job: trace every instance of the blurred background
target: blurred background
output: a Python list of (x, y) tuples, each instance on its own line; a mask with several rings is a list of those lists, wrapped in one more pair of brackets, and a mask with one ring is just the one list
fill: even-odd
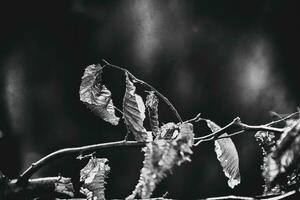
[[(53, 1), (11, 1), (1, 2), (0, 62), (0, 170), (11, 178), (15, 178), (33, 162), (45, 155), (60, 148), (121, 140), (126, 132), (122, 123), (115, 127), (103, 121), (88, 110), (84, 104), (80, 102), (78, 92), (84, 69), (87, 65), (100, 62), (102, 58), (128, 69), (138, 77), (153, 85), (169, 98), (184, 119), (190, 119), (201, 111), (203, 117), (210, 118), (223, 127), (237, 116), (249, 124), (262, 124), (272, 120), (268, 112), (272, 110), (282, 114), (294, 112), (300, 99), (298, 73), (299, 61), (299, 23), (297, 1), (284, 0), (255, 0), (249, 1), (227, 0), (168, 0), (164, 1), (154, 0), (91, 1), (77, 0)], [(215, 155), (213, 142), (201, 144), (194, 152), (191, 163), (186, 163), (178, 167), (158, 187), (153, 196), (160, 196), (168, 191), (168, 197), (186, 199), (230, 194), (251, 195), (261, 193), (263, 181), (260, 170), (262, 158), (260, 150), (253, 133), (233, 137), (240, 157), (241, 184), (232, 191), (227, 185), (227, 180)], [(138, 180), (144, 154), (138, 148), (126, 147), (98, 151), (96, 156), (108, 158), (111, 172), (107, 181), (106, 194), (107, 198), (123, 198), (130, 194)], [(80, 170), (87, 162), (75, 160), (73, 156), (67, 156), (52, 162), (34, 176), (55, 176), (59, 174), (78, 180)], [(118, 71), (104, 69), (104, 82), (112, 92), (114, 103), (121, 108), (124, 91), (124, 75)], [(177, 120), (166, 105), (160, 102), (160, 120), (165, 123)], [(195, 136), (207, 135), (210, 131), (201, 123), (195, 126)]]

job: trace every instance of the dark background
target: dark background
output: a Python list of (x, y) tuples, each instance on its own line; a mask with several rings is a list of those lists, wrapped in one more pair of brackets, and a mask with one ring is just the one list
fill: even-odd
[[(100, 62), (103, 57), (114, 64), (126, 67), (138, 77), (153, 85), (170, 99), (185, 120), (191, 118), (199, 112), (221, 125), (227, 125), (236, 115), (249, 124), (260, 124), (270, 121), (269, 111), (273, 110), (279, 113), (289, 113), (294, 111), (300, 99), (298, 74), (299, 58), (299, 23), (297, 1), (277, 0), (262, 0), (240, 1), (236, 0), (162, 1), (157, 0), (111, 1), (82, 0), (62, 1), (12, 1), (1, 2), (0, 9), (1, 16), (0, 43), (0, 88), (1, 92), (0, 113), (0, 169), (11, 178), (17, 177), (21, 171), (43, 156), (59, 148), (120, 140), (125, 136), (125, 130), (123, 125), (115, 127), (99, 119), (80, 102), (78, 92), (82, 74), (87, 65)], [(263, 180), (260, 174), (261, 152), (251, 132), (233, 138), (239, 152), (242, 183), (232, 191), (227, 185), (227, 181), (215, 156), (213, 143), (205, 143), (194, 149), (193, 162), (184, 164), (173, 171), (173, 175), (168, 177), (158, 186), (154, 196), (160, 196), (167, 191), (172, 198), (195, 198), (232, 194), (252, 195), (261, 193)], [(137, 182), (142, 165), (143, 155), (140, 149), (128, 147), (102, 150), (96, 156), (108, 158), (111, 172), (107, 181), (106, 194), (107, 198), (123, 198), (130, 194)], [(77, 161), (72, 156), (67, 156), (50, 164), (39, 172), (36, 176), (55, 176), (59, 174), (78, 179), (78, 171), (86, 163)], [(106, 84), (112, 92), (115, 104), (121, 107), (124, 90), (124, 75), (115, 70), (105, 70), (104, 75)], [(165, 123), (176, 120), (167, 107), (161, 102), (160, 107), (160, 120)], [(209, 131), (202, 123), (195, 127), (196, 136), (206, 135)]]

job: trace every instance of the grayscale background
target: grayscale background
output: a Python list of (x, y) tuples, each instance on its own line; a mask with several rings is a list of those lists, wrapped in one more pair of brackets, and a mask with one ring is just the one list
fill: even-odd
[[(21, 171), (43, 156), (59, 148), (122, 140), (126, 132), (123, 125), (115, 127), (103, 121), (88, 110), (84, 104), (80, 102), (78, 92), (83, 71), (87, 65), (100, 62), (103, 57), (112, 63), (125, 67), (137, 76), (151, 84), (169, 98), (184, 119), (192, 118), (200, 111), (203, 117), (211, 119), (220, 125), (225, 125), (237, 116), (249, 124), (267, 123), (273, 119), (268, 115), (271, 110), (281, 113), (290, 113), (294, 111), (300, 98), (299, 69), (299, 47), (300, 37), (297, 1), (283, 0), (163, 0), (86, 1), (82, 0), (48, 1), (23, 1), (9, 0), (0, 3), (0, 154), (0, 169), (11, 178), (17, 177)], [(213, 143), (202, 143), (194, 152), (191, 163), (186, 163), (175, 169), (173, 175), (166, 178), (159, 186), (154, 195), (159, 197), (168, 190), (170, 197), (184, 199), (233, 194), (250, 195), (261, 194), (263, 181), (260, 173), (261, 153), (253, 133), (233, 137), (240, 157), (241, 184), (232, 191), (227, 185), (227, 180), (215, 155)], [(123, 198), (130, 194), (138, 180), (140, 170), (142, 166), (143, 154), (140, 149), (130, 147), (100, 150), (96, 156), (108, 158), (111, 172), (107, 181), (106, 194), (107, 198)], [(35, 176), (54, 176), (60, 174), (78, 180), (78, 172), (86, 163), (75, 160), (73, 156), (65, 156), (44, 168)], [(113, 95), (114, 103), (120, 107), (125, 87), (123, 74), (114, 70), (104, 70), (104, 78)], [(160, 120), (165, 123), (176, 120), (168, 108), (160, 103)], [(194, 127), (196, 136), (208, 134), (209, 130), (201, 123)]]

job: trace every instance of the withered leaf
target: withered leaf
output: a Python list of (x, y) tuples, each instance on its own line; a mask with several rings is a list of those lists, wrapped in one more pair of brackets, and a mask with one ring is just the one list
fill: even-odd
[(145, 103), (148, 110), (148, 111), (150, 122), (151, 129), (154, 135), (155, 136), (156, 136), (159, 130), (158, 112), (158, 104), (159, 102), (157, 97), (154, 93), (154, 91), (150, 91), (146, 98), (146, 103)]
[(94, 65), (89, 65), (85, 70), (80, 87), (80, 100), (86, 104), (94, 113), (104, 120), (112, 124), (113, 125), (117, 125), (119, 121), (119, 119), (115, 114), (115, 110), (111, 96), (111, 92), (101, 83), (101, 79), (102, 67), (100, 64), (95, 65), (93, 64)]
[(143, 126), (143, 122), (145, 118), (145, 106), (141, 96), (135, 93), (136, 89), (136, 88), (130, 79), (128, 74), (126, 73), (125, 72), (126, 78), (126, 89), (125, 94), (123, 100), (123, 105), (124, 119), (125, 123), (129, 129), (134, 135), (136, 140), (139, 141), (152, 141), (152, 133), (147, 131)]
[(105, 183), (106, 185), (105, 178), (106, 178), (108, 174), (110, 169), (106, 162), (109, 161), (105, 158), (96, 158), (92, 157), (87, 164), (80, 172), (80, 181), (84, 183), (81, 189), (82, 192), (86, 195), (88, 200), (101, 200), (105, 199), (104, 190), (105, 192)]
[(280, 175), (287, 175), (292, 173), (294, 169), (298, 170), (300, 167), (299, 163), (300, 157), (300, 119), (296, 120), (288, 120), (285, 127), (280, 139), (277, 142), (277, 146), (275, 150), (268, 155), (268, 162), (265, 163), (266, 169), (263, 175), (266, 179), (266, 182), (273, 185), (276, 178)]
[(179, 132), (178, 137), (174, 140), (170, 141), (162, 140), (156, 140), (152, 142), (147, 144), (148, 145), (142, 149), (145, 153), (144, 165), (141, 171), (140, 177), (139, 181), (131, 195), (126, 198), (129, 199), (133, 199), (137, 196), (143, 199), (150, 198), (157, 185), (163, 178), (167, 176), (168, 172), (170, 172), (175, 165), (179, 165), (183, 162), (190, 161), (189, 155), (192, 154), (191, 148), (193, 145), (193, 140), (194, 136), (192, 124), (189, 123), (179, 124)]
[[(217, 158), (221, 164), (224, 173), (227, 178), (228, 176), (228, 183), (229, 187), (233, 188), (240, 183), (239, 161), (238, 153), (234, 144), (230, 138), (225, 138), (221, 139), (215, 140), (215, 151), (217, 155)], [(218, 125), (210, 120), (206, 120), (208, 127), (212, 130), (210, 131), (215, 132), (221, 129)], [(229, 134), (225, 133), (220, 136), (226, 136)]]
[(73, 185), (71, 181), (71, 178), (59, 177), (58, 176), (57, 182), (56, 182), (54, 187), (55, 187), (54, 191), (57, 193), (62, 194), (64, 194), (70, 197), (74, 197), (74, 190)]
[(176, 138), (179, 132), (179, 126), (176, 124), (172, 122), (168, 122), (170, 123), (167, 123), (160, 127), (159, 131), (157, 135), (156, 139), (161, 139), (170, 140)]

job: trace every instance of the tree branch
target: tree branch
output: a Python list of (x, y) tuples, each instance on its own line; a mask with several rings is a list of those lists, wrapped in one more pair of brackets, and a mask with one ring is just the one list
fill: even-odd
[[(108, 148), (122, 146), (143, 146), (148, 142), (144, 142), (130, 141), (123, 140), (121, 141), (112, 142), (90, 145), (79, 147), (67, 148), (56, 151), (42, 158), (38, 161), (34, 163), (18, 177), (18, 182), (25, 182), (37, 171), (43, 166), (50, 161), (59, 157), (63, 155), (75, 153), (81, 153), (86, 151), (90, 151), (104, 148)], [(242, 123), (239, 117), (237, 117), (231, 122), (227, 125), (217, 131), (212, 133), (205, 136), (199, 137), (194, 138), (195, 144), (194, 146), (196, 146), (203, 142), (211, 141), (212, 140), (225, 138), (242, 133), (246, 131), (257, 131), (262, 130), (276, 132), (281, 134), (284, 130), (280, 128), (270, 127), (265, 125), (253, 126)], [(242, 131), (237, 132), (227, 136), (218, 137), (226, 132), (230, 127), (236, 126), (242, 129)], [(191, 120), (200, 120), (200, 116), (199, 114)]]
[[(21, 182), (25, 181), (33, 175), (37, 171), (43, 166), (51, 160), (59, 157), (66, 154), (77, 153), (81, 153), (85, 151), (89, 151), (98, 149), (114, 147), (121, 146), (144, 146), (147, 142), (141, 142), (131, 141), (121, 140), (123, 141), (112, 142), (78, 147), (62, 149), (54, 152), (42, 158), (38, 161), (34, 163), (26, 170), (19, 176), (18, 181)], [(217, 131), (212, 133), (205, 136), (193, 138), (196, 143), (195, 146), (199, 145), (202, 142), (210, 141), (216, 139), (220, 139), (230, 137), (244, 132), (245, 131), (256, 131), (263, 130), (276, 132), (281, 133), (283, 132), (283, 129), (276, 128), (272, 127), (269, 127), (265, 125), (253, 126), (242, 123), (239, 117), (237, 117), (231, 122), (227, 125)], [(227, 131), (231, 126), (237, 126), (243, 129), (243, 131), (240, 131), (227, 136), (222, 137), (218, 137)], [(191, 120), (199, 120), (200, 116), (199, 114)]]
[(57, 176), (59, 177), (48, 177), (33, 179), (29, 179), (26, 185), (21, 185), (19, 184), (17, 179), (9, 180), (4, 188), (4, 197), (8, 199), (23, 199), (24, 197), (28, 197), (32, 198), (47, 194), (47, 196), (64, 197), (74, 197), (74, 189), (70, 178), (68, 178)]
[(181, 117), (176, 109), (173, 105), (168, 99), (168, 98), (163, 95), (158, 91), (151, 85), (144, 81), (135, 77), (131, 72), (126, 69), (116, 65), (111, 64), (107, 61), (104, 59), (101, 60), (106, 64), (106, 65), (120, 70), (128, 73), (134, 80), (142, 85), (143, 85), (149, 88), (155, 92), (160, 98), (164, 100), (164, 102), (168, 105), (175, 115), (180, 122), (184, 122), (183, 121)]
[(263, 196), (247, 197), (231, 195), (227, 196), (223, 196), (217, 197), (206, 198), (205, 200), (221, 200), (228, 199), (237, 200), (235, 199), (242, 200), (257, 200), (259, 199), (264, 200), (262, 199), (269, 200), (278, 200), (283, 199), (287, 197), (289, 197), (293, 195), (297, 194), (297, 191), (295, 190), (293, 190), (282, 194), (267, 196), (269, 195)]
[[(200, 137), (193, 138), (195, 139), (193, 140), (200, 141), (209, 141), (213, 139), (220, 139), (228, 137), (229, 135), (224, 137), (218, 137), (221, 135), (227, 131), (228, 131), (229, 128), (236, 127), (242, 129), (241, 131), (236, 132), (231, 135), (230, 136), (236, 135), (242, 133), (246, 131), (270, 131), (276, 133), (283, 133), (284, 129), (282, 128), (277, 128), (268, 126), (272, 123), (270, 123), (265, 125), (255, 125), (257, 126), (252, 125), (248, 125), (244, 123), (242, 123), (239, 117), (237, 117), (231, 122), (217, 131), (214, 132), (210, 134)], [(201, 120), (205, 120), (207, 119), (203, 119)], [(285, 120), (283, 119), (282, 119), (280, 120)]]
[(285, 121), (295, 116), (300, 114), (300, 111), (296, 111), (298, 112), (295, 112), (285, 117), (275, 121), (269, 122), (271, 123), (266, 124), (266, 126), (270, 126), (274, 125), (283, 121)]
[(59, 157), (67, 154), (80, 153), (87, 151), (90, 151), (99, 149), (115, 147), (122, 146), (143, 146), (147, 143), (146, 142), (128, 141), (123, 140), (121, 141), (104, 143), (91, 145), (83, 146), (81, 147), (67, 148), (56, 151), (42, 158), (36, 162), (34, 163), (19, 176), (18, 181), (19, 183), (25, 182), (37, 171), (43, 166), (49, 162), (50, 161), (58, 158)]

